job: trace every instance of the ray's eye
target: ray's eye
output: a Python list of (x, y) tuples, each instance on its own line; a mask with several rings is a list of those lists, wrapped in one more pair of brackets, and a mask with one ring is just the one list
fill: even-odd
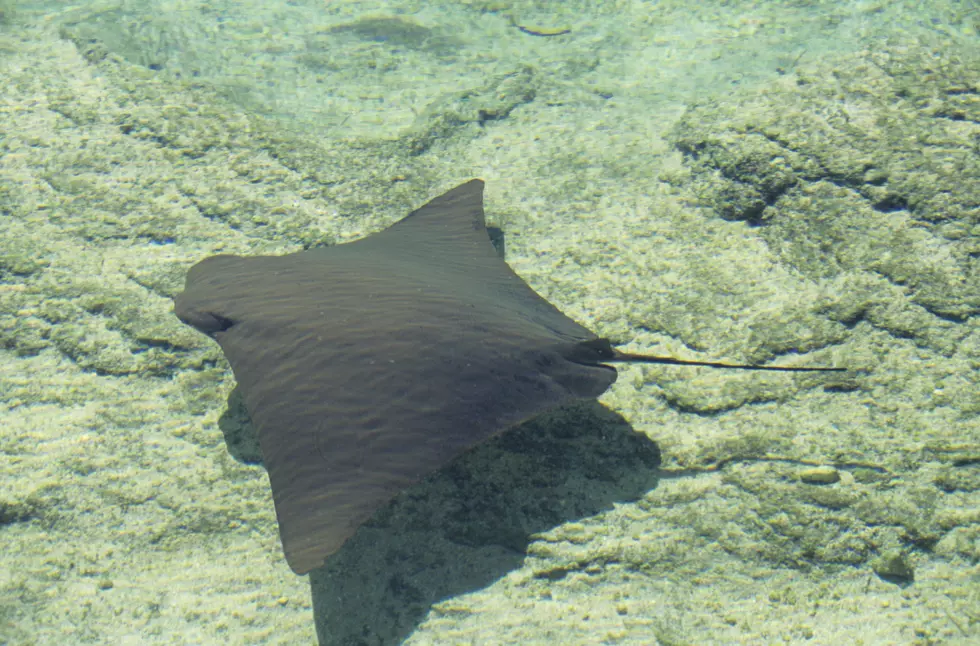
[(212, 336), (217, 333), (227, 331), (236, 323), (229, 318), (212, 312), (202, 311), (193, 311), (179, 314), (182, 321), (192, 326), (207, 335)]
[(221, 332), (226, 331), (232, 327), (235, 323), (230, 319), (226, 317), (219, 315), (215, 314), (211, 314), (211, 317), (214, 319), (216, 326), (212, 331), (212, 333), (217, 332)]

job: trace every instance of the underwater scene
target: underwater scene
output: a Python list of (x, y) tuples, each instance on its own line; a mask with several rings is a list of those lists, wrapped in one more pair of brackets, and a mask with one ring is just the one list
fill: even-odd
[(980, 643), (980, 1), (687, 0), (0, 0), (0, 645), (430, 645), (964, 645)]

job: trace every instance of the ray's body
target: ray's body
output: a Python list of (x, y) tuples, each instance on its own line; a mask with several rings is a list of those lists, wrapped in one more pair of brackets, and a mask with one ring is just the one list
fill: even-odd
[(216, 339), (230, 362), (256, 429), (271, 484), (286, 558), (293, 570), (301, 575), (323, 564), (376, 510), (396, 494), (470, 448), (516, 424), (573, 399), (599, 397), (616, 379), (616, 370), (609, 363), (628, 361), (787, 371), (838, 369), (727, 364), (622, 353), (537, 295), (499, 256), (488, 238), (483, 211), (483, 181), (471, 180), (429, 202), (386, 230), (351, 243), (281, 256), (244, 257), (221, 255), (205, 259), (191, 269), (174, 309), (179, 319)]

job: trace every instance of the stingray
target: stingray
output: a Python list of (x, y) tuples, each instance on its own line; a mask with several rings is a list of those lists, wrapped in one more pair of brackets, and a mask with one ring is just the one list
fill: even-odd
[(760, 366), (694, 361), (621, 352), (535, 293), (505, 262), (492, 245), (484, 219), (482, 180), (471, 180), (439, 196), (385, 230), (353, 242), (278, 256), (246, 257), (219, 255), (203, 259), (189, 270), (184, 291), (174, 301), (178, 319), (217, 340), (230, 364), (257, 432), (263, 461), (269, 475), (286, 562), (299, 575), (321, 566), (379, 508), (403, 490), (489, 438), (547, 410), (580, 398), (597, 398), (616, 380), (615, 362), (640, 362), (770, 370), (837, 370), (794, 366)]

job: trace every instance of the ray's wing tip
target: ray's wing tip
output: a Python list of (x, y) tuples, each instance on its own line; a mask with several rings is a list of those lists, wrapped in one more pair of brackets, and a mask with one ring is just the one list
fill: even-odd
[(319, 546), (314, 545), (310, 546), (289, 546), (288, 542), (283, 541), (283, 547), (284, 555), (288, 565), (293, 572), (298, 575), (304, 575), (315, 569), (322, 567), (326, 562), (327, 557), (336, 550), (329, 551)]
[(287, 563), (292, 571), (297, 575), (301, 576), (306, 575), (311, 571), (320, 567), (324, 564), (324, 562), (314, 563), (309, 559), (290, 558), (287, 553), (286, 559)]
[(484, 180), (479, 178), (473, 178), (456, 186), (448, 191), (445, 195), (475, 197), (482, 202), (485, 185)]

